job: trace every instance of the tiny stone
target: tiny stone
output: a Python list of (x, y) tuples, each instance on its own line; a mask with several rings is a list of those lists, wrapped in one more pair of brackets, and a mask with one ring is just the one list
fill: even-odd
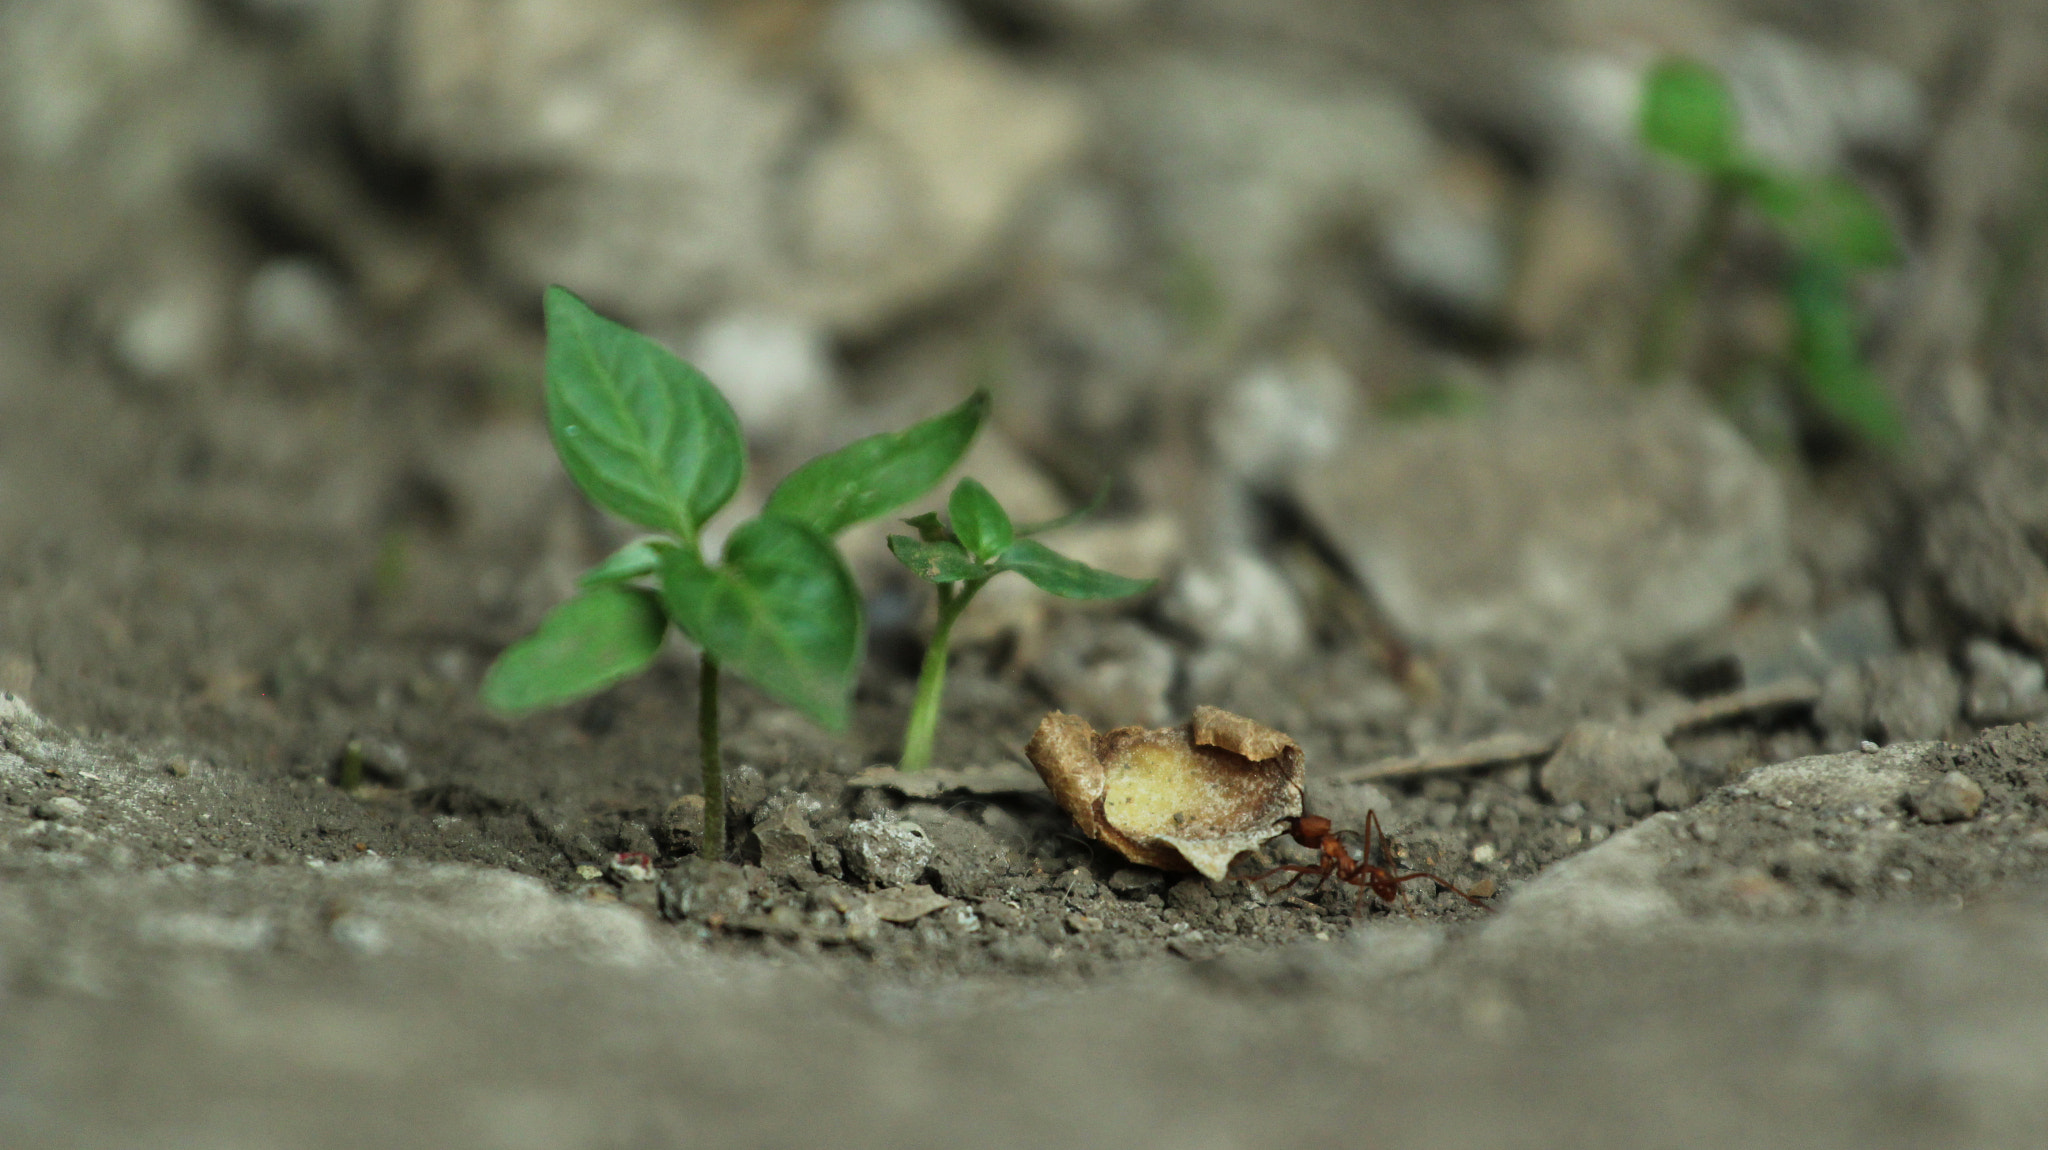
[(753, 830), (759, 846), (761, 866), (772, 875), (793, 879), (813, 870), (816, 844), (807, 817), (800, 803), (789, 803), (772, 810), (765, 810)]
[(1471, 852), (1472, 861), (1476, 864), (1483, 865), (1493, 862), (1498, 856), (1498, 849), (1494, 843), (1481, 843), (1473, 848)]
[(933, 855), (935, 848), (919, 824), (907, 821), (876, 819), (865, 819), (851, 824), (847, 830), (843, 852), (845, 866), (853, 876), (877, 886), (900, 886), (920, 880)]
[(1861, 742), (1860, 747), (1861, 751), (1866, 754), (1874, 754), (1880, 751), (1880, 745), (1871, 740), (1866, 739)]
[(172, 777), (181, 778), (189, 777), (192, 771), (190, 763), (181, 759), (175, 759), (166, 763), (164, 769), (166, 773)]
[(1100, 933), (1104, 928), (1104, 923), (1100, 918), (1075, 912), (1069, 914), (1065, 919), (1068, 929), (1077, 934)]
[(1932, 786), (1909, 796), (1910, 805), (1921, 820), (1928, 823), (1949, 823), (1974, 819), (1981, 809), (1985, 796), (1982, 786), (1961, 771), (1951, 770)]
[(578, 878), (585, 881), (597, 881), (603, 877), (603, 870), (595, 865), (587, 864), (580, 864), (575, 869)]
[(1498, 885), (1492, 877), (1488, 876), (1483, 878), (1472, 884), (1467, 891), (1472, 897), (1481, 899), (1493, 897), (1498, 891)]

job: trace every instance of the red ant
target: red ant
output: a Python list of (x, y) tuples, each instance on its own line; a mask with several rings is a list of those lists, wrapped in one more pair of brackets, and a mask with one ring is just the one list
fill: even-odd
[(1368, 811), (1359, 859), (1353, 859), (1326, 817), (1309, 815), (1289, 819), (1287, 832), (1296, 842), (1319, 851), (1320, 861), (1315, 865), (1284, 864), (1242, 880), (1253, 884), (1284, 871), (1294, 876), (1268, 894), (1276, 894), (1292, 887), (1308, 874), (1318, 876), (1317, 891), (1331, 878), (1360, 887), (1359, 912), (1362, 916), (1367, 891), (1389, 905), (1405, 905), (1400, 887), (1408, 881), (1427, 879), (1482, 909), (1493, 909), (1443, 878), (1428, 872), (1397, 874), (1370, 863), (1374, 839), (1377, 835), (1384, 847), (1392, 842), (1380, 827), (1376, 812)]

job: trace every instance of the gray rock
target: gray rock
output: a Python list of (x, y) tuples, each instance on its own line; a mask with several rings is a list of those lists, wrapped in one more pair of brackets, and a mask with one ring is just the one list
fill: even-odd
[(2009, 630), (2037, 652), (2048, 652), (2048, 567), (2029, 543), (2027, 523), (1968, 499), (1960, 499), (1930, 511), (1923, 532), (1923, 554), (1948, 602), (1973, 623), (1991, 630)]
[(1357, 382), (1328, 352), (1314, 352), (1286, 360), (1258, 363), (1224, 390), (1208, 413), (1206, 435), (1221, 464), (1232, 474), (1252, 482), (1269, 482), (1326, 460), (1341, 446), (1343, 432), (1356, 408)]
[(2040, 661), (2004, 647), (1988, 639), (1976, 638), (1967, 644), (1964, 652), (1969, 674), (1964, 713), (1978, 724), (2001, 724), (2037, 719), (2048, 713), (2048, 676)]
[(1382, 231), (1381, 245), (1389, 277), (1397, 286), (1431, 304), (1484, 323), (1497, 318), (1507, 299), (1513, 270), (1510, 249), (1510, 180), (1482, 157), (1468, 155), (1457, 162), (1439, 164), (1392, 209)]
[(1825, 732), (1830, 749), (1845, 750), (1858, 746), (1867, 738), (1884, 744), (1944, 738), (1961, 709), (1962, 686), (1945, 659), (1934, 652), (1909, 652), (1837, 669), (1826, 678), (1814, 717)]
[(729, 817), (739, 821), (743, 826), (751, 823), (756, 813), (768, 797), (769, 789), (765, 778), (758, 769), (749, 764), (742, 764), (735, 769), (729, 769), (724, 778), (726, 803)]
[(920, 883), (884, 889), (868, 896), (865, 903), (881, 921), (903, 924), (912, 922), (924, 916), (956, 904), (953, 900)]
[(784, 439), (816, 433), (836, 414), (837, 382), (828, 333), (819, 326), (795, 315), (740, 310), (725, 312), (706, 321), (689, 343), (690, 362), (706, 375), (727, 398), (747, 435), (756, 441)]
[(1909, 801), (1915, 815), (1923, 821), (1930, 823), (1950, 823), (1973, 820), (1981, 809), (1985, 798), (1983, 787), (1969, 776), (1958, 770), (1950, 770), (1936, 783), (1910, 794)]
[(842, 848), (844, 864), (849, 876), (878, 887), (899, 886), (918, 881), (933, 858), (935, 847), (920, 825), (909, 821), (875, 818), (853, 822), (848, 828)]
[(938, 890), (954, 898), (983, 898), (994, 892), (1012, 865), (1011, 851), (987, 827), (963, 818), (948, 816), (923, 822), (933, 849), (928, 866), (935, 876)]
[(1165, 51), (1133, 57), (1109, 76), (1108, 104), (1128, 145), (1127, 156), (1156, 197), (1163, 230), (1215, 275), (1232, 325), (1254, 328), (1286, 304), (1297, 290), (1299, 254), (1318, 235), (1382, 208), (1415, 182), (1426, 167), (1431, 146), (1429, 131), (1415, 109), (1395, 92), (1360, 83), (1332, 84), (1232, 54)]
[(1226, 667), (1237, 664), (1246, 655), (1271, 661), (1296, 657), (1307, 645), (1309, 630), (1306, 612), (1296, 589), (1276, 567), (1247, 549), (1232, 549), (1186, 564), (1175, 576), (1162, 606), (1168, 618), (1199, 636), (1206, 645), (1223, 653)]
[(34, 804), (30, 812), (35, 819), (56, 822), (78, 822), (86, 816), (88, 808), (81, 800), (70, 796), (62, 796)]
[(692, 858), (662, 879), (659, 889), (659, 904), (662, 914), (672, 921), (693, 920), (702, 921), (718, 917), (729, 919), (745, 914), (751, 902), (749, 885), (743, 868), (735, 864)]
[(1710, 645), (1704, 653), (1709, 659), (1732, 659), (1741, 685), (1755, 687), (1803, 676), (1820, 680), (1841, 665), (1897, 653), (1898, 640), (1888, 604), (1880, 593), (1872, 592), (1842, 602), (1815, 619), (1771, 619), (1738, 628), (1724, 640)]
[[(363, 87), (366, 119), (397, 146), (431, 155), (461, 174), (519, 170), (537, 174), (495, 198), (480, 221), (484, 249), (499, 273), (519, 282), (571, 282), (642, 323), (751, 304), (847, 330), (871, 330), (985, 272), (1035, 190), (1076, 156), (1087, 130), (1083, 104), (1062, 82), (1022, 73), (963, 39), (883, 31), (870, 19), (869, 50), (844, 51), (831, 69), (766, 68), (733, 25), (696, 8), (649, 0), (604, 0), (503, 10), (491, 0), (421, 0), (398, 7), (365, 70), (385, 79)], [(815, 118), (819, 101), (832, 103), (833, 117)]]
[(1680, 775), (1684, 769), (1657, 729), (1643, 726), (1622, 726), (1589, 722), (1573, 726), (1541, 770), (1538, 781), (1553, 802), (1595, 805), (1646, 793), (1663, 779)]
[(1688, 391), (1619, 392), (1531, 380), (1517, 383), (1497, 409), (1477, 418), (1361, 428), (1334, 462), (1305, 476), (1296, 486), (1307, 510), (1362, 574), (1402, 634), (1439, 646), (1506, 643), (1561, 655), (1655, 653), (1724, 620), (1739, 594), (1769, 579), (1787, 560), (1786, 507), (1778, 478), (1724, 420)]
[(803, 803), (790, 802), (770, 805), (755, 822), (754, 833), (760, 850), (760, 864), (771, 876), (793, 879), (813, 872), (816, 844)]
[(1074, 614), (1054, 634), (1033, 672), (1053, 692), (1063, 710), (1078, 714), (1102, 730), (1128, 725), (1159, 726), (1171, 720), (1168, 693), (1173, 685), (1179, 659), (1168, 641), (1132, 621)]

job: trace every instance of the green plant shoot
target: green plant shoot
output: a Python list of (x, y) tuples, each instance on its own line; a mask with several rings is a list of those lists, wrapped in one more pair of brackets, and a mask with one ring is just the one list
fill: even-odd
[(1061, 555), (1030, 537), (1066, 525), (1092, 512), (1100, 500), (1067, 516), (1037, 524), (1017, 527), (994, 497), (978, 480), (963, 478), (948, 498), (947, 521), (930, 512), (905, 521), (918, 536), (891, 535), (887, 541), (893, 554), (919, 578), (934, 585), (938, 601), (937, 621), (922, 667), (898, 765), (905, 772), (921, 771), (929, 765), (944, 689), (952, 627), (976, 595), (996, 575), (1013, 571), (1047, 592), (1065, 598), (1081, 600), (1118, 598), (1144, 592), (1154, 583), (1113, 574)]
[(568, 290), (553, 286), (546, 292), (546, 412), (551, 434), (566, 471), (594, 503), (658, 534), (629, 544), (582, 576), (578, 594), (552, 611), (533, 634), (507, 648), (484, 676), (481, 695), (491, 708), (515, 714), (572, 701), (641, 672), (655, 659), (671, 623), (700, 648), (699, 728), (705, 816), (703, 855), (723, 858), (725, 814), (719, 728), (719, 682), (722, 668), (742, 674), (768, 695), (831, 729), (845, 729), (866, 627), (861, 597), (832, 538), (851, 524), (884, 514), (932, 489), (965, 453), (988, 411), (988, 396), (979, 392), (957, 408), (900, 432), (872, 436), (812, 460), (782, 481), (760, 515), (732, 530), (715, 565), (703, 555), (702, 528), (737, 493), (747, 458), (734, 412), (708, 379), (649, 338), (598, 315)]
[(1646, 82), (1639, 126), (1644, 145), (1701, 173), (1708, 181), (1708, 201), (1672, 272), (1652, 304), (1639, 353), (1639, 376), (1652, 381), (1671, 371), (1713, 261), (1725, 243), (1736, 207), (1745, 202), (1773, 224), (1792, 250), (1792, 270), (1784, 286), (1794, 323), (1792, 358), (1806, 396), (1816, 410), (1870, 442), (1892, 448), (1904, 442), (1904, 424), (1894, 402), (1861, 360), (1851, 282), (1855, 273), (1894, 264), (1901, 256), (1899, 243), (1882, 210), (1856, 184), (1839, 175), (1814, 176), (1778, 170), (1749, 153), (1742, 144), (1735, 101), (1719, 74), (1696, 62), (1674, 58), (1652, 68)]

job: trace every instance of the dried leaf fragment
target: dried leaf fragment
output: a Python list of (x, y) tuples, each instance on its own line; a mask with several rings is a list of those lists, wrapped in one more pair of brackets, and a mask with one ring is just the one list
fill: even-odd
[(1040, 724), (1025, 752), (1059, 804), (1087, 834), (1137, 863), (1172, 871), (1194, 870), (1211, 879), (1223, 879), (1233, 858), (1283, 832), (1285, 821), (1302, 813), (1303, 752), (1286, 734), (1221, 709), (1204, 706), (1184, 726), (1154, 729), (1123, 727), (1099, 734), (1078, 716), (1053, 711)]

